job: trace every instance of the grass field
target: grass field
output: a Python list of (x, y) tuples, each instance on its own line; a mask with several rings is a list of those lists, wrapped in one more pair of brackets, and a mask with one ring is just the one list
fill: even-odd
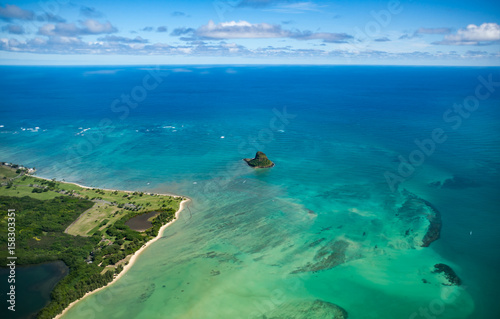
[(132, 212), (135, 215), (156, 210), (165, 210), (169, 208), (177, 210), (180, 202), (183, 198), (156, 194), (152, 194), (141, 192), (135, 192), (111, 190), (104, 190), (96, 188), (85, 188), (74, 184), (38, 178), (30, 175), (25, 175), (17, 177), (16, 169), (6, 166), (0, 164), (0, 181), (4, 180), (4, 185), (10, 180), (12, 185), (6, 185), (0, 187), (0, 196), (10, 196), (19, 197), (28, 196), (36, 199), (43, 200), (52, 199), (62, 195), (69, 195), (91, 200), (95, 203), (93, 207), (85, 212), (73, 223), (66, 229), (66, 233), (73, 235), (88, 236), (92, 236), (95, 232), (104, 230), (126, 215)]
[[(118, 205), (125, 204), (137, 206), (141, 206), (150, 210), (172, 207), (174, 206), (169, 204), (179, 198), (169, 196), (154, 194), (150, 194), (142, 192), (115, 191), (111, 190), (104, 190), (96, 188), (84, 188), (74, 184), (55, 181), (55, 189), (70, 192), (74, 192), (75, 195), (90, 199), (100, 199), (106, 201), (113, 202)], [(14, 186), (20, 186), (39, 185), (42, 183), (50, 183), (51, 181), (44, 180), (33, 176), (25, 176), (14, 182)]]
[(3, 178), (8, 179), (16, 177), (20, 173), (16, 173), (16, 169), (14, 169), (10, 167), (2, 165), (0, 165), (0, 183)]
[[(119, 219), (123, 217), (126, 213), (125, 211), (121, 210), (116, 206), (103, 203), (95, 203), (93, 207), (82, 214), (76, 222), (71, 225), (66, 229), (66, 233), (73, 235), (89, 236), (93, 235), (96, 231), (105, 229), (104, 228), (108, 225), (112, 224)], [(103, 224), (101, 223), (106, 222)]]

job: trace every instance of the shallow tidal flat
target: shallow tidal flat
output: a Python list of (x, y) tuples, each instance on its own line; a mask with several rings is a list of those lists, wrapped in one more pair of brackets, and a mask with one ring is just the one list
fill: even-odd
[[(232, 194), (219, 195), (217, 201), (195, 202), (190, 209), (199, 212), (191, 217), (184, 211), (179, 220), (165, 231), (164, 238), (150, 247), (123, 278), (104, 292), (89, 297), (69, 311), (64, 318), (82, 318), (82, 314), (92, 311), (108, 296), (112, 296), (111, 305), (122, 305), (115, 315), (123, 316), (162, 318), (162, 309), (168, 309), (172, 318), (261, 318), (353, 318), (362, 317), (370, 308), (375, 318), (384, 317), (384, 309), (379, 303), (395, 299), (401, 301), (399, 305), (391, 304), (391, 312), (397, 317), (404, 317), (411, 308), (432, 298), (445, 298), (451, 318), (470, 312), (473, 306), (469, 294), (458, 285), (450, 283), (442, 273), (435, 272), (434, 265), (444, 260), (429, 247), (423, 247), (434, 222), (438, 222), (439, 214), (424, 200), (408, 192), (389, 196), (383, 202), (375, 195), (366, 193), (371, 187), (349, 187), (345, 185), (336, 187), (335, 197), (344, 201), (328, 207), (319, 200), (306, 207), (289, 198), (278, 187), (269, 187), (270, 195), (264, 196), (257, 191), (263, 185), (260, 180), (240, 179), (231, 184)], [(112, 313), (103, 308), (97, 315), (103, 318)], [(338, 213), (331, 215), (323, 212), (334, 207)], [(322, 192), (317, 197), (329, 197), (333, 194)], [(130, 296), (129, 289), (136, 291), (136, 296)], [(401, 298), (402, 294), (408, 298), (404, 303)]]

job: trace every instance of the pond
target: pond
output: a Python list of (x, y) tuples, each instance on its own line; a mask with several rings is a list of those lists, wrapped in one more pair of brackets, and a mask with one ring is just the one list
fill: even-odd
[[(15, 289), (16, 303), (15, 312), (8, 310), (9, 303), (4, 302), (2, 307), (0, 307), (0, 318), (10, 318), (15, 319), (36, 318), (36, 314), (49, 303), (51, 293), (56, 284), (69, 273), (69, 268), (61, 261), (52, 262), (27, 266), (17, 266), (15, 277)], [(0, 268), (0, 273), (2, 292), (2, 296), (7, 296), (10, 285), (7, 281), (10, 269), (6, 268)]]
[(128, 221), (124, 224), (128, 226), (133, 230), (141, 232), (146, 230), (151, 227), (152, 227), (152, 223), (149, 219), (156, 216), (159, 212), (154, 211), (136, 216), (128, 220)]

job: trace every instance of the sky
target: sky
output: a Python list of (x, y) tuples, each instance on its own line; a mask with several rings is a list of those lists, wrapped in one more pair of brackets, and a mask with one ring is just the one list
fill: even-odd
[(0, 65), (133, 65), (156, 64), (331, 64), (500, 66), (500, 1), (468, 0), (390, 0), (386, 1), (344, 0), (333, 1), (249, 0), (132, 1), (19, 0), (0, 3)]

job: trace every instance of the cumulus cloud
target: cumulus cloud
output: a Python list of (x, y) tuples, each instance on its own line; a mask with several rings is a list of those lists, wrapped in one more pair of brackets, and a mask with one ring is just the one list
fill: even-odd
[(7, 21), (9, 21), (13, 19), (26, 20), (33, 20), (34, 18), (34, 13), (31, 11), (22, 9), (16, 5), (12, 5), (6, 4), (5, 7), (0, 7), (0, 19)]
[(283, 30), (281, 26), (264, 23), (253, 24), (246, 21), (238, 21), (224, 22), (216, 24), (210, 20), (208, 24), (200, 27), (193, 32), (195, 36), (202, 39), (220, 39), (265, 38), (291, 38), (299, 40), (323, 40), (323, 42), (336, 43), (344, 43), (353, 37), (344, 33), (313, 32), (309, 31), (301, 31), (297, 30), (293, 31)]
[(291, 32), (288, 36), (295, 39), (300, 40), (314, 40), (318, 39), (322, 40), (327, 43), (346, 43), (346, 40), (352, 39), (352, 36), (345, 33), (336, 33), (318, 32), (314, 33), (310, 31), (304, 31), (302, 32), (299, 31), (295, 32)]
[(57, 24), (46, 24), (40, 27), (38, 31), (39, 36), (40, 35), (53, 36), (57, 35), (62, 36), (70, 36), (79, 35), (81, 34), (81, 30), (74, 24), (63, 23), (59, 23)]
[(451, 33), (451, 28), (442, 27), (436, 28), (426, 28), (422, 27), (413, 32), (413, 34), (404, 34), (398, 38), (401, 39), (410, 39), (422, 37), (422, 35), (434, 35), (447, 34)]
[(208, 24), (200, 27), (196, 31), (196, 35), (203, 38), (222, 39), (249, 38), (270, 38), (285, 37), (284, 31), (277, 25), (273, 25), (265, 23), (256, 24), (252, 24), (246, 21), (239, 21), (223, 22), (216, 25), (211, 19)]
[(172, 36), (181, 36), (194, 33), (196, 30), (192, 28), (182, 27), (180, 28), (176, 28), (169, 34)]
[(88, 19), (80, 23), (85, 27), (83, 29), (85, 33), (89, 34), (93, 34), (110, 33), (117, 32), (116, 28), (112, 26), (110, 22), (102, 23), (92, 19)]
[(446, 28), (443, 27), (439, 28), (419, 28), (416, 32), (415, 30), (415, 34), (448, 34), (452, 31), (451, 30), (450, 28)]
[(108, 22), (102, 23), (92, 19), (89, 19), (84, 21), (80, 21), (80, 26), (78, 26), (73, 23), (68, 23), (46, 24), (40, 27), (38, 31), (38, 35), (53, 36), (57, 36), (74, 37), (82, 35), (97, 34), (107, 34), (117, 32), (117, 29)]
[(66, 21), (65, 19), (57, 15), (48, 12), (44, 12), (36, 16), (33, 11), (23, 9), (15, 5), (10, 5), (8, 4), (4, 7), (0, 7), (0, 20), (6, 21), (8, 22), (14, 20), (27, 20), (25, 21), (35, 20), (39, 22), (56, 22), (61, 23)]
[(148, 40), (143, 38), (139, 36), (138, 36), (134, 38), (129, 38), (121, 36), (111, 35), (107, 35), (104, 37), (98, 38), (98, 41), (112, 42), (131, 43), (147, 43), (150, 41)]
[[(0, 38), (0, 51), (60, 54), (143, 55), (184, 56), (207, 56), (228, 57), (232, 56), (243, 57), (290, 57), (333, 58), (357, 59), (364, 61), (369, 58), (391, 61), (402, 60), (413, 61), (417, 59), (427, 61), (456, 59), (466, 61), (471, 59), (500, 60), (500, 53), (488, 53), (484, 51), (469, 51), (463, 55), (454, 51), (433, 53), (418, 51), (395, 53), (373, 50), (347, 50), (337, 49), (333, 50), (319, 49), (295, 49), (291, 46), (279, 47), (270, 46), (251, 49), (239, 44), (222, 41), (214, 42), (195, 41), (181, 45), (170, 45), (166, 43), (138, 43), (134, 41), (126, 42), (133, 39), (114, 38), (121, 41), (84, 41), (78, 37), (58, 36), (38, 37), (24, 41), (13, 39)], [(111, 35), (107, 40), (112, 40)]]
[(458, 30), (456, 34), (452, 34), (445, 36), (443, 40), (432, 44), (451, 45), (485, 45), (492, 44), (496, 42), (500, 41), (500, 26), (496, 23), (484, 23), (479, 26), (472, 24), (468, 25), (465, 29)]
[(167, 32), (168, 30), (169, 29), (165, 26), (159, 26), (156, 28), (155, 28), (151, 26), (147, 26), (141, 29), (140, 30), (140, 31), (151, 32), (155, 30), (157, 32)]
[(51, 13), (44, 12), (43, 14), (37, 16), (36, 19), (37, 21), (42, 22), (52, 22), (63, 23), (67, 21), (63, 18), (57, 15), (55, 15)]
[(402, 35), (397, 39), (403, 40), (406, 39), (413, 39), (415, 36), (416, 35), (404, 34)]
[(0, 7), (0, 20), (6, 21), (19, 20), (35, 20), (39, 22), (56, 22), (61, 23), (66, 21), (65, 19), (57, 15), (48, 12), (44, 12), (36, 16), (33, 11), (21, 9), (21, 8), (15, 5), (10, 5), (8, 4), (4, 7)]
[(16, 34), (18, 35), (26, 33), (22, 25), (15, 25), (11, 24), (2, 27), (2, 31), (7, 32), (10, 34)]

